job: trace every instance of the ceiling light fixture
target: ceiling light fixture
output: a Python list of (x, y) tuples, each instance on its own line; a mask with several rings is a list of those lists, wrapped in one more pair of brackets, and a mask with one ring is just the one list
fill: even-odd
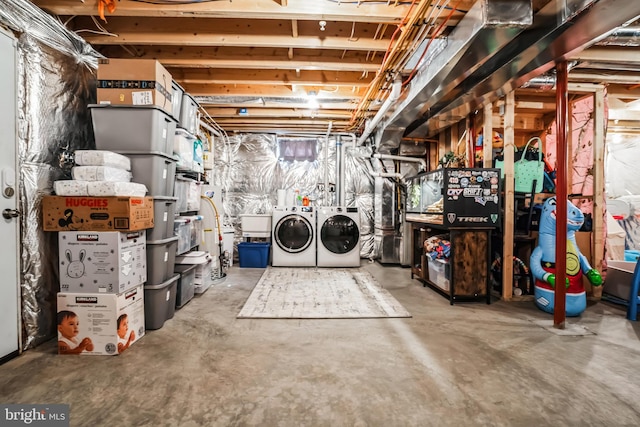
[(319, 106), (317, 99), (317, 92), (315, 91), (310, 91), (308, 92), (307, 93), (307, 106), (311, 109), (317, 109)]

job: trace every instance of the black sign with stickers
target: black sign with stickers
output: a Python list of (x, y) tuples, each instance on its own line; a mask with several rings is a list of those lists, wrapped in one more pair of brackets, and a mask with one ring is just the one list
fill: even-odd
[(500, 169), (490, 168), (467, 168), (463, 169), (445, 168), (444, 173), (443, 203), (444, 207), (443, 218), (443, 224), (449, 226), (490, 227), (500, 227), (501, 223), (500, 206)]

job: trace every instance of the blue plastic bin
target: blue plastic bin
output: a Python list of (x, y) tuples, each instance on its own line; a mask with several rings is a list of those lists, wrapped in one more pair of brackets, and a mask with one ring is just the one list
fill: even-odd
[(240, 242), (238, 246), (239, 263), (241, 268), (266, 268), (268, 264), (269, 256), (270, 243), (258, 242)]
[(624, 253), (624, 260), (627, 261), (632, 262), (636, 262), (639, 260), (640, 256), (640, 251), (638, 250), (625, 250)]

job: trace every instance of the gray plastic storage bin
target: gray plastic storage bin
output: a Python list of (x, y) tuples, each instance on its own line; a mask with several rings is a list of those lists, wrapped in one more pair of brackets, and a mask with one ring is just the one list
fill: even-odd
[(192, 184), (193, 186), (197, 182), (193, 179), (184, 177), (179, 174), (175, 177), (174, 190), (174, 195), (177, 199), (176, 208), (177, 213), (187, 212), (189, 203), (188, 202), (190, 192)]
[(183, 254), (189, 251), (191, 248), (190, 244), (191, 240), (191, 225), (188, 219), (183, 217), (179, 217), (174, 220), (174, 235), (178, 236), (177, 255)]
[(172, 87), (172, 115), (178, 122), (180, 115), (183, 93), (184, 95), (184, 89), (173, 79), (171, 89)]
[(96, 148), (100, 150), (119, 151), (123, 150), (156, 151), (169, 155), (173, 154), (173, 145), (177, 121), (165, 111), (159, 107), (153, 106), (95, 104), (89, 106), (91, 112)]
[(147, 252), (147, 284), (158, 284), (163, 282), (173, 275), (178, 239), (177, 235), (166, 239), (155, 241), (147, 241), (146, 254)]
[(175, 209), (177, 198), (174, 197), (158, 196), (154, 198), (154, 227), (151, 229), (147, 229), (147, 241), (154, 241), (166, 239), (173, 236), (174, 234)]
[(180, 277), (178, 281), (176, 301), (176, 308), (181, 308), (195, 296), (195, 278), (197, 265), (176, 264), (174, 270), (176, 273), (180, 273)]
[(146, 185), (150, 196), (160, 196), (173, 197), (174, 185), (176, 169), (176, 159), (163, 153), (158, 152), (119, 151), (131, 160), (132, 176), (132, 181)]
[(198, 215), (193, 216), (179, 216), (174, 219), (174, 233), (178, 238), (178, 243), (177, 254), (181, 255), (202, 244), (204, 226), (203, 223), (203, 217)]
[(162, 283), (155, 285), (144, 285), (144, 300), (145, 326), (147, 330), (152, 330), (159, 329), (164, 325), (165, 321), (172, 318), (175, 314), (177, 289), (177, 284), (180, 274), (176, 274)]
[(194, 98), (189, 94), (185, 92), (183, 95), (181, 104), (180, 113), (179, 126), (185, 129), (192, 134), (196, 134), (198, 129), (198, 105)]

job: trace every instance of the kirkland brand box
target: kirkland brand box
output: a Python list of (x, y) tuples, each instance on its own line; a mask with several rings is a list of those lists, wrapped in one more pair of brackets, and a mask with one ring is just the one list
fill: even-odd
[(158, 106), (168, 113), (172, 114), (172, 76), (158, 61), (151, 59), (100, 59), (97, 72), (97, 102), (101, 104)]
[(116, 355), (121, 353), (145, 335), (144, 300), (144, 286), (140, 285), (120, 294), (57, 293), (57, 320), (58, 354), (103, 355)]
[(58, 234), (59, 252), (60, 291), (64, 292), (89, 293), (120, 293), (146, 282), (147, 278), (146, 239), (146, 231), (124, 232), (64, 231)]
[(43, 217), (43, 230), (48, 231), (109, 231), (113, 230), (130, 231), (145, 230), (154, 226), (154, 205), (152, 197), (85, 197), (45, 196), (42, 201)]

